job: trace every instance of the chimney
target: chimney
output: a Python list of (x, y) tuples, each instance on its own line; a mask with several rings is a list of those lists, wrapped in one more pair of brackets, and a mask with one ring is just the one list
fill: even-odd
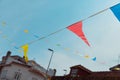
[(54, 69), (53, 68), (54, 72), (53, 76), (55, 76), (57, 71), (58, 70)]
[(11, 55), (11, 51), (8, 51), (6, 57), (10, 56)]
[(6, 55), (7, 56), (2, 57), (2, 63), (5, 64), (7, 59), (11, 54), (11, 52), (9, 50)]

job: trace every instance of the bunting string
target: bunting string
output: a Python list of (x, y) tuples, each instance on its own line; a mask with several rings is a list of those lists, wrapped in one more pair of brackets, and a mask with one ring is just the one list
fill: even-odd
[[(116, 16), (118, 16), (116, 14), (119, 13), (115, 10), (119, 8), (119, 4), (116, 5), (108, 8), (107, 8), (98, 12), (94, 14), (89, 16), (89, 17), (83, 19), (73, 24), (75, 24), (86, 20), (99, 14), (109, 9), (111, 9)], [(38, 41), (46, 38), (53, 35), (58, 33), (59, 32), (63, 31), (65, 29), (69, 27), (64, 27), (66, 28), (62, 28), (56, 31), (51, 33), (46, 36), (40, 37), (40, 38), (36, 36), (38, 39), (28, 42), (27, 44), (29, 44), (29, 45)], [(2, 21), (1, 25), (4, 27), (7, 25), (9, 25), (4, 21)], [(10, 42), (12, 42), (5, 36), (2, 37), (5, 38)], [(24, 30), (25, 33), (28, 33), (28, 30)], [(82, 36), (82, 40), (83, 39), (86, 37)], [(20, 45), (19, 49), (21, 47)], [(87, 43), (89, 46), (88, 42)], [(118, 13), (116, 13), (116, 12), (117, 12)], [(85, 41), (86, 43), (86, 40)], [(26, 43), (25, 42), (25, 44), (26, 44)], [(22, 46), (23, 46), (23, 45), (22, 44)]]
[(88, 19), (97, 15), (109, 9), (110, 8), (107, 8), (103, 10), (96, 13), (92, 15), (87, 18)]
[[(79, 51), (75, 51), (71, 49), (70, 48), (64, 47), (61, 44), (56, 44), (56, 46), (57, 46), (68, 52), (68, 51), (72, 51), (74, 54), (79, 55), (81, 57), (85, 58), (86, 59), (94, 61), (95, 62), (100, 64), (103, 64), (108, 66), (106, 63), (106, 62), (101, 62), (97, 60), (97, 57), (94, 56), (91, 56), (87, 54), (80, 53)], [(27, 52), (28, 52), (27, 50), (28, 50), (28, 46), (30, 45), (26, 44), (25, 45), (21, 46), (21, 48), (18, 47), (16, 47), (16, 44), (14, 43), (14, 44), (12, 44), (16, 50), (18, 50), (19, 53), (22, 53), (23, 52), (24, 53), (24, 57), (26, 62), (28, 61), (28, 55), (27, 55)], [(42, 37), (36, 40), (38, 40), (40, 39), (40, 40), (45, 38), (48, 36), (55, 34), (56, 32), (62, 31), (63, 29), (59, 30), (58, 31), (54, 32), (46, 36), (46, 37)], [(12, 41), (10, 41), (10, 39), (8, 37), (6, 37), (2, 39), (5, 39), (11, 43)], [(34, 42), (29, 43), (29, 44), (34, 43)], [(39, 37), (36, 34), (37, 38)], [(64, 28), (65, 29), (65, 28)], [(26, 46), (27, 46), (27, 47)], [(21, 49), (22, 48), (22, 49)]]
[[(34, 35), (37, 39), (29, 42), (27, 43), (25, 43), (24, 45), (23, 45), (19, 47), (15, 47), (17, 48), (15, 49), (23, 47), (24, 46), (26, 45), (25, 44), (26, 44), (27, 44), (27, 46), (41, 40), (53, 35), (58, 33), (62, 31), (67, 28), (67, 29), (72, 26), (73, 28), (73, 26), (77, 27), (75, 26), (80, 26), (81, 28), (78, 30), (81, 30), (82, 33), (81, 33), (78, 35), (78, 33), (76, 34), (79, 36), (83, 39), (81, 40), (85, 40), (83, 41), (85, 42), (89, 45), (87, 46), (90, 46), (86, 38), (85, 37), (84, 32), (83, 34), (82, 30), (82, 26), (81, 27), (82, 24), (82, 22), (97, 15), (104, 12), (105, 11), (109, 9), (111, 9), (111, 10), (114, 14), (119, 20), (120, 22), (120, 17), (119, 19), (120, 16), (117, 14), (120, 13), (120, 11), (118, 9), (120, 9), (120, 3), (116, 5), (105, 9), (98, 12), (92, 15), (88, 16), (88, 17), (81, 20), (67, 27), (66, 27), (59, 29), (58, 30), (47, 35), (39, 38), (39, 36)], [(5, 22), (6, 21), (2, 22), (2, 26), (5, 27), (7, 25), (9, 25)], [(96, 57), (93, 57), (92, 60), (95, 61), (96, 61)], [(89, 58), (89, 55), (85, 55), (84, 57)], [(28, 30), (24, 30), (25, 33), (28, 33)], [(76, 30), (79, 28), (75, 28), (75, 31), (79, 32)], [(11, 42), (8, 38), (5, 40), (9, 40), (7, 41)], [(3, 32), (1, 31), (0, 31), (1, 34)], [(2, 38), (6, 38), (5, 36)], [(25, 48), (27, 51), (28, 49), (27, 47), (27, 49)], [(26, 61), (27, 61), (27, 57), (26, 57)], [(79, 24), (81, 23), (81, 24), (81, 25), (78, 25)], [(73, 32), (75, 33), (74, 30)], [(24, 55), (26, 56), (27, 56), (28, 55)], [(27, 53), (26, 51), (25, 53)], [(116, 10), (117, 9), (117, 12)], [(67, 48), (67, 50), (68, 50), (68, 49)]]
[(68, 48), (62, 46), (62, 44), (56, 44), (56, 46), (70, 53), (72, 52), (72, 54), (75, 54), (80, 56), (80, 58), (82, 58), (93, 61), (96, 63), (101, 64), (105, 66), (110, 67), (109, 63), (108, 65), (106, 61), (99, 61), (97, 57), (96, 56), (92, 56), (88, 54), (82, 53), (80, 51), (76, 51), (72, 49)]
[[(29, 44), (31, 44), (38, 41), (46, 38), (57, 33), (62, 31), (67, 28), (68, 28), (68, 26), (64, 28), (62, 28), (56, 31), (51, 33), (46, 36), (41, 37), (36, 40), (34, 40), (30, 42), (26, 43)], [(112, 7), (107, 7), (109, 8), (106, 8), (94, 14), (89, 16), (86, 18), (79, 20), (81, 21), (76, 22), (76, 23), (85, 21), (86, 20), (95, 16), (106, 11), (107, 10), (111, 8)], [(120, 5), (120, 4), (116, 4), (119, 5)], [(115, 6), (116, 6), (116, 5), (115, 4)], [(114, 6), (113, 5), (113, 7), (114, 7)], [(75, 24), (75, 23), (74, 22), (74, 24)]]
[(33, 43), (46, 38), (59, 32), (63, 31), (63, 30), (67, 28), (63, 28), (61, 29), (60, 29), (56, 31), (51, 33), (46, 36), (41, 37), (36, 40), (34, 40), (26, 44), (30, 44), (29, 45)]

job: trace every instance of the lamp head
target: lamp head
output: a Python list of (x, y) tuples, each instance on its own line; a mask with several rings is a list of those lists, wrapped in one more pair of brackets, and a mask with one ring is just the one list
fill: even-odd
[(48, 50), (53, 52), (53, 50), (49, 48), (48, 49)]

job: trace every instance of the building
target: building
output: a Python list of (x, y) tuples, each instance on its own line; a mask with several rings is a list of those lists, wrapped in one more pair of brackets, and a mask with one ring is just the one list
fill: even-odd
[(70, 67), (70, 73), (68, 75), (62, 76), (54, 76), (53, 75), (52, 80), (120, 80), (120, 64), (119, 64), (115, 66), (114, 66), (109, 69), (111, 71), (104, 71), (94, 72), (86, 68), (81, 65), (77, 65)]
[(50, 69), (50, 72), (48, 71), (49, 74), (46, 74), (46, 69), (41, 66), (34, 61), (32, 60), (30, 60), (26, 63), (25, 59), (22, 57), (16, 55), (12, 56), (11, 57), (11, 53), (12, 52), (8, 51), (6, 56), (4, 56), (2, 57), (2, 61), (0, 63), (0, 80), (47, 80), (47, 78), (51, 78), (50, 77), (55, 75), (55, 70)]

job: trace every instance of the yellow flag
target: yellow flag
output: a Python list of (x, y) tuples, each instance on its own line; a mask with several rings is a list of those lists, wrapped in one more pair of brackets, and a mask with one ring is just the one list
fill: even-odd
[(25, 61), (28, 62), (28, 54), (27, 56), (28, 50), (28, 44), (26, 44), (21, 47), (23, 49)]
[(71, 50), (68, 48), (67, 48), (63, 48), (67, 51)]
[(90, 56), (89, 55), (85, 55), (85, 58), (89, 58)]
[(3, 27), (6, 26), (6, 22), (3, 21), (2, 24)]
[(28, 33), (28, 30), (24, 30), (25, 33)]

